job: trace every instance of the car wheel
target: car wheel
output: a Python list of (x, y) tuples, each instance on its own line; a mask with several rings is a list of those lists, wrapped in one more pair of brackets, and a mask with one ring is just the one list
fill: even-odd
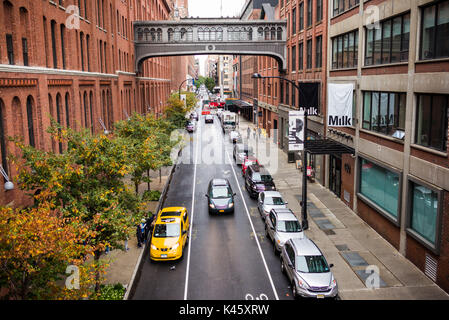
[(293, 280), (292, 290), (294, 299), (298, 299), (299, 297), (299, 296), (297, 292), (297, 288), (295, 283), (294, 282)]

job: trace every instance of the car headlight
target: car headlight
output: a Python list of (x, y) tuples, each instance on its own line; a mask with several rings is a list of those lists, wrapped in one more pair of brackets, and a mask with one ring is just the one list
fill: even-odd
[(301, 279), (300, 278), (297, 282), (298, 286), (304, 289), (309, 289), (309, 287), (307, 283)]
[(151, 248), (154, 250), (157, 250), (157, 247), (155, 245), (151, 244)]
[(232, 202), (231, 203), (230, 201), (229, 206), (231, 209), (234, 205), (234, 203)]
[(209, 206), (211, 208), (215, 208), (215, 205), (212, 203), (210, 203)]
[(335, 279), (332, 275), (331, 285), (330, 283), (331, 288), (333, 288), (337, 286), (337, 284)]
[(179, 243), (176, 243), (171, 249), (171, 250), (175, 250), (179, 247)]

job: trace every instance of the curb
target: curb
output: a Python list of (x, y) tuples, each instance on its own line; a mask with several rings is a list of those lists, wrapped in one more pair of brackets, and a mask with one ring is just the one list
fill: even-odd
[[(141, 270), (143, 265), (144, 257), (148, 255), (147, 246), (148, 248), (149, 239), (146, 239), (145, 243), (141, 252), (138, 259), (135, 267), (130, 281), (126, 288), (126, 291), (123, 300), (129, 300), (133, 297), (135, 290), (136, 283), (136, 279), (140, 277)], [(168, 188), (170, 184), (177, 165), (178, 164), (174, 163), (170, 172), (169, 177), (166, 182), (157, 207), (155, 214), (158, 214), (166, 199)], [(176, 160), (176, 162), (181, 154), (182, 150), (181, 148), (178, 153), (178, 157)]]

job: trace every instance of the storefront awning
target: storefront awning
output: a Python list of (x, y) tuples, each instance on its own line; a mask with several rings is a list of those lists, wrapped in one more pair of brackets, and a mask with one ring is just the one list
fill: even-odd
[(311, 154), (355, 154), (354, 148), (345, 145), (341, 143), (331, 139), (319, 139), (317, 140), (310, 140), (306, 141), (305, 146), (307, 152)]

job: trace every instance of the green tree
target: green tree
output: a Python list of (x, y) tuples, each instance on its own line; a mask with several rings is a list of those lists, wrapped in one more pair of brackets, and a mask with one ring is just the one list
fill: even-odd
[[(114, 249), (123, 249), (122, 243), (131, 233), (143, 215), (144, 204), (141, 204), (127, 188), (122, 178), (133, 170), (129, 160), (128, 140), (119, 137), (100, 135), (92, 135), (86, 130), (79, 132), (63, 128), (53, 121), (49, 131), (55, 138), (68, 146), (67, 150), (61, 154), (56, 154), (36, 149), (16, 139), (16, 143), (22, 152), (22, 160), (18, 162), (18, 182), (21, 189), (32, 191), (37, 189), (44, 191), (36, 197), (38, 203), (45, 201), (51, 203), (53, 209), (59, 210), (62, 218), (78, 218), (87, 228), (88, 232), (83, 241), (84, 245), (91, 247), (93, 252), (95, 265), (99, 265), (100, 257), (107, 247)], [(97, 272), (95, 282), (96, 292), (100, 287), (100, 273)]]

